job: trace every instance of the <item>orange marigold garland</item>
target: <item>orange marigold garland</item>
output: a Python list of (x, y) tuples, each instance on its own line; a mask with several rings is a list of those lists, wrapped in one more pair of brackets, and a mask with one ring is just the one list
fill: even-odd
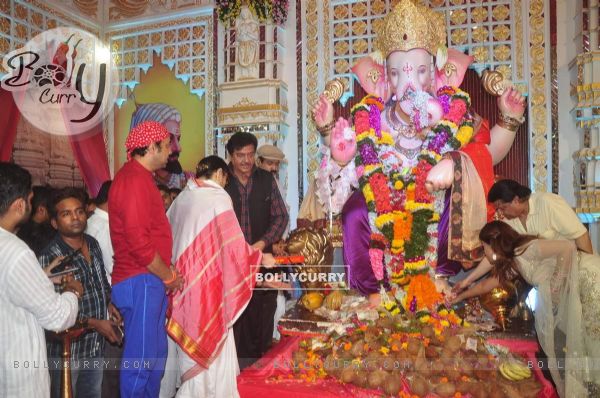
[(444, 109), (444, 118), (427, 134), (417, 165), (411, 169), (404, 168), (397, 156), (392, 137), (388, 132), (382, 131), (381, 116), (384, 106), (382, 99), (368, 95), (352, 109), (357, 145), (356, 168), (360, 188), (366, 200), (371, 230), (369, 255), (373, 272), (378, 280), (383, 281), (385, 266), (390, 280), (393, 284), (403, 286), (406, 293), (403, 305), (408, 310), (414, 296), (415, 311), (433, 311), (442, 300), (429, 275), (430, 267), (436, 266), (437, 228), (439, 216), (434, 207), (435, 197), (426, 191), (425, 182), (429, 171), (441, 158), (442, 153), (459, 148), (471, 139), (472, 131), (472, 119), (469, 114), (470, 99), (467, 93), (452, 87), (444, 87), (437, 92)]

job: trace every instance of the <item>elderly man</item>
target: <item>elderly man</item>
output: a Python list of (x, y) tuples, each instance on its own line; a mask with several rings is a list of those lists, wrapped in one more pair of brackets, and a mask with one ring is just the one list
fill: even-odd
[[(167, 339), (165, 327), (167, 302), (166, 292), (180, 288), (182, 280), (178, 272), (171, 266), (172, 244), (171, 228), (166, 216), (162, 199), (151, 173), (166, 166), (170, 151), (170, 134), (164, 126), (156, 122), (142, 122), (130, 131), (125, 144), (129, 160), (116, 175), (110, 189), (108, 205), (110, 224), (110, 232), (114, 253), (112, 300), (124, 318), (125, 339), (120, 382), (121, 397), (158, 397), (167, 354)], [(144, 364), (136, 367), (129, 365), (134, 363)]]
[(277, 180), (281, 162), (285, 161), (285, 155), (280, 149), (273, 145), (266, 144), (259, 147), (256, 153), (257, 159), (257, 165), (261, 168), (274, 174)]
[[(256, 154), (258, 167), (273, 174), (282, 197), (285, 195), (279, 183), (279, 171), (281, 163), (285, 161), (285, 155), (277, 146), (266, 144), (259, 147)], [(284, 292), (280, 290), (277, 295), (277, 305), (274, 317), (274, 324), (273, 337), (276, 341), (280, 339), (280, 334), (277, 328), (278, 320), (284, 315), (286, 306), (286, 298)], [(281, 240), (273, 244), (273, 253), (277, 255), (285, 255), (285, 242)], [(287, 223), (283, 236), (287, 236), (289, 229), (289, 223)], [(291, 284), (282, 284), (279, 288), (291, 288)], [(286, 209), (289, 215), (289, 207), (286, 202)]]

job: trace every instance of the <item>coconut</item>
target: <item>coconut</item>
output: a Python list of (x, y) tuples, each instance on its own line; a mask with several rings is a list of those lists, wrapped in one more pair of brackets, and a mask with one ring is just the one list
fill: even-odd
[(456, 390), (462, 394), (464, 395), (470, 393), (474, 383), (466, 381), (459, 381), (456, 386)]
[(453, 368), (446, 368), (445, 373), (446, 371), (446, 375), (450, 381), (459, 381), (462, 375), (461, 374), (457, 369)]
[(458, 358), (458, 367), (463, 373), (464, 374), (468, 376), (472, 376), (473, 374), (473, 368), (471, 364), (466, 360), (462, 358)]
[(454, 353), (460, 350), (461, 344), (461, 339), (457, 336), (450, 336), (446, 341), (444, 345), (444, 348), (453, 353)]
[(436, 394), (443, 398), (452, 397), (456, 392), (456, 388), (455, 384), (449, 382), (447, 383), (441, 383), (436, 386), (434, 390)]
[(432, 361), (431, 366), (432, 371), (436, 374), (442, 374), (444, 371), (445, 373), (445, 366), (443, 362), (439, 359), (437, 359)]
[(471, 387), (470, 393), (475, 398), (487, 398), (488, 396), (489, 386), (487, 383), (481, 382), (475, 382)]
[(341, 378), (342, 382), (347, 383), (351, 383), (355, 380), (356, 374), (355, 370), (351, 367), (346, 367), (348, 368), (343, 369), (341, 373)]
[(426, 358), (431, 359), (440, 357), (440, 354), (436, 348), (432, 346), (429, 346), (425, 348), (425, 354)]
[(357, 386), (362, 388), (366, 388), (368, 385), (368, 373), (367, 371), (363, 369), (359, 369), (356, 373), (354, 377), (353, 384)]
[(423, 326), (421, 330), (421, 333), (424, 337), (429, 338), (433, 337), (435, 333), (433, 328), (429, 325), (425, 325), (427, 326)]
[(337, 378), (341, 373), (342, 364), (340, 360), (337, 359), (331, 354), (326, 357), (326, 358), (323, 365), (324, 367), (325, 372), (330, 375)]
[(363, 354), (364, 350), (364, 340), (361, 339), (355, 342), (354, 342), (350, 350), (351, 354), (355, 357), (361, 356)]
[(444, 364), (448, 366), (455, 364), (457, 360), (456, 354), (446, 349), (443, 349), (440, 355), (440, 357)]
[[(499, 384), (495, 383), (490, 386), (490, 389), (488, 397), (491, 398), (505, 398), (506, 396), (503, 389), (502, 388)], [(515, 398), (519, 398), (517, 397), (512, 397)]]
[(429, 393), (430, 389), (429, 383), (422, 377), (420, 376), (421, 375), (415, 374), (410, 382), (410, 388), (412, 393), (417, 395), (420, 396), (424, 396)]
[(368, 384), (370, 388), (375, 389), (379, 388), (383, 386), (387, 378), (387, 374), (385, 371), (381, 370), (375, 370), (368, 375)]
[(386, 378), (384, 385), (384, 389), (385, 393), (389, 395), (396, 396), (399, 392), (402, 387), (401, 376), (399, 375), (390, 374)]
[(410, 354), (415, 355), (419, 352), (419, 349), (423, 346), (422, 341), (415, 338), (409, 338), (407, 346), (407, 350)]
[(391, 329), (393, 326), (393, 321), (390, 317), (386, 316), (385, 316), (381, 318), (380, 318), (376, 321), (376, 325), (380, 328), (385, 329)]

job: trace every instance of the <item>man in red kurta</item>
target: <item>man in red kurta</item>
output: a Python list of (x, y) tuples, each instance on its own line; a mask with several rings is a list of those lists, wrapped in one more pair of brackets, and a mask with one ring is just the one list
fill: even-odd
[(170, 136), (168, 130), (158, 122), (143, 122), (131, 130), (126, 141), (128, 161), (115, 176), (109, 195), (108, 206), (111, 239), (114, 250), (114, 265), (112, 277), (112, 301), (122, 314), (125, 330), (125, 342), (121, 366), (120, 387), (121, 397), (158, 397), (167, 354), (167, 342), (165, 326), (167, 301), (165, 292), (179, 288), (182, 284), (181, 276), (170, 265), (172, 250), (171, 228), (165, 214), (162, 199), (151, 173), (165, 166), (169, 155)]

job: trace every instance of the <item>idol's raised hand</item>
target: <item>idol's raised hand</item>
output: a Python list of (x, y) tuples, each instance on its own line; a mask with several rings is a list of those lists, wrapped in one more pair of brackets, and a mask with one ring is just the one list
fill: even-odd
[(526, 99), (516, 88), (512, 87), (507, 88), (499, 98), (498, 96), (498, 102), (497, 102), (500, 112), (506, 116), (519, 120), (523, 115), (525, 110), (526, 104)]
[[(334, 118), (334, 113), (333, 104), (328, 100), (324, 94), (322, 94), (317, 102), (314, 106), (312, 112), (314, 121), (318, 129), (322, 129), (333, 122)], [(323, 135), (326, 132), (322, 132)]]

